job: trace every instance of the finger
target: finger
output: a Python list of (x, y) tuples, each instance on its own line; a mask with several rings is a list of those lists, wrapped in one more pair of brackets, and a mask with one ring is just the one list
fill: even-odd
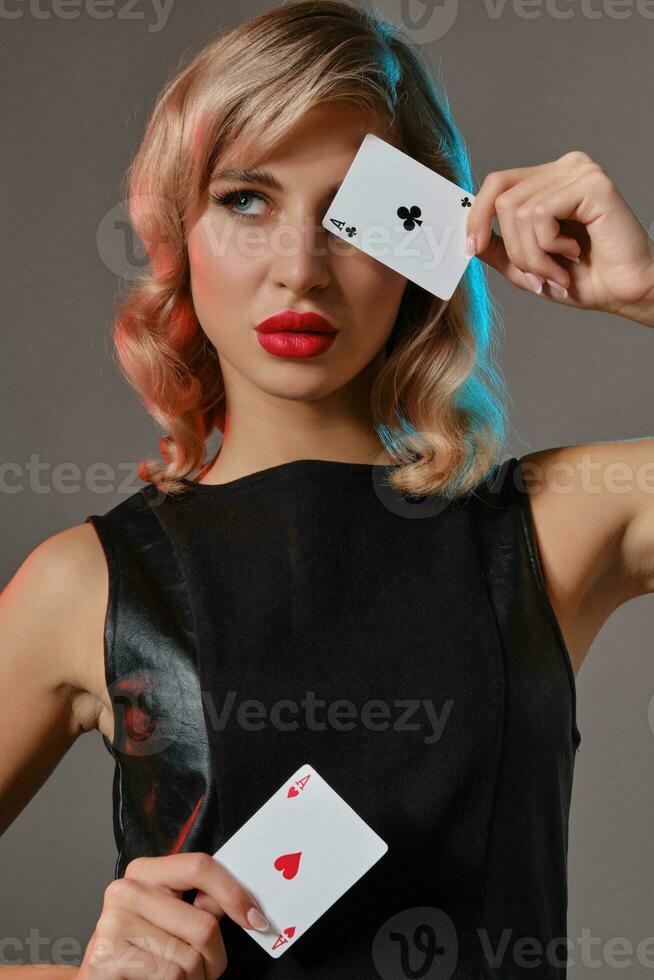
[[(209, 929), (208, 916), (217, 921), (219, 917), (217, 913), (213, 913), (194, 907), (178, 898), (169, 896), (157, 886), (151, 885), (147, 880), (132, 878), (117, 879), (108, 886), (105, 892), (105, 908), (109, 911), (121, 908), (133, 914), (142, 916), (156, 927), (191, 944), (196, 944), (199, 935)], [(221, 916), (225, 913), (216, 906)]]
[(198, 949), (183, 942), (176, 937), (152, 928), (145, 920), (141, 920), (141, 926), (137, 925), (138, 917), (135, 921), (134, 932), (128, 931), (122, 933), (133, 945), (148, 951), (162, 961), (175, 963), (182, 969), (187, 980), (211, 980), (220, 975), (220, 970), (224, 971), (227, 964), (227, 956), (223, 946), (222, 968), (217, 968), (217, 961), (208, 964)]
[[(511, 212), (511, 204), (515, 215), (515, 226), (520, 238), (527, 266), (514, 259), (514, 263), (525, 270), (531, 263), (535, 263), (531, 271), (546, 275), (547, 270), (556, 271), (556, 267), (552, 267), (548, 254), (558, 255), (577, 263), (581, 250), (579, 243), (575, 238), (561, 233), (561, 223), (555, 219), (549, 226), (547, 237), (543, 238), (534, 232), (535, 218), (544, 211), (547, 216), (551, 196), (562, 188), (562, 181), (558, 179), (543, 183), (542, 179), (536, 184), (532, 181), (528, 180), (504, 196)], [(540, 270), (536, 265), (545, 262), (545, 266)]]
[[(125, 913), (152, 924), (149, 931), (164, 945), (172, 937), (182, 941), (177, 953), (187, 962), (195, 963), (197, 957), (191, 955), (184, 947), (192, 948), (201, 958), (203, 965), (202, 972), (197, 973), (197, 966), (191, 980), (205, 980), (204, 975), (216, 977), (226, 964), (226, 952), (218, 918), (224, 914), (223, 906), (217, 905), (219, 914), (214, 914), (169, 895), (157, 886), (142, 878), (133, 877), (117, 879), (108, 887), (106, 901), (107, 915)], [(136, 933), (130, 925), (123, 924), (131, 939)], [(134, 938), (135, 944), (141, 944)]]
[[(538, 279), (538, 287), (547, 279), (566, 290), (572, 285), (568, 268), (553, 257), (550, 250), (571, 262), (578, 262), (581, 248), (578, 242), (570, 236), (561, 234), (560, 222), (575, 223), (566, 220), (566, 216), (573, 212), (584, 195), (587, 174), (596, 167), (584, 165), (581, 175), (563, 186), (560, 180), (545, 180), (544, 172), (526, 179), (508, 191), (497, 195), (495, 209), (501, 229), (505, 255), (492, 251), (488, 253), (488, 258), (508, 276), (511, 270), (506, 268), (505, 256), (515, 268)], [(548, 221), (547, 230), (543, 233), (536, 227), (536, 220), (544, 218)], [(478, 250), (478, 256), (486, 260), (487, 255)], [(497, 244), (493, 233), (489, 244)], [(561, 216), (552, 218), (552, 210)], [(545, 234), (541, 242), (540, 235)]]
[(200, 908), (211, 913), (219, 917), (223, 914), (218, 905), (210, 895), (202, 891), (199, 890), (193, 902), (193, 906)]
[[(206, 910), (219, 918), (224, 913), (214, 899), (208, 894), (200, 890), (199, 890), (193, 902), (193, 906)], [(259, 908), (259, 904), (255, 907)], [(250, 923), (250, 929), (252, 926)]]
[[(548, 189), (558, 189), (567, 180), (573, 167), (578, 179), (586, 179), (601, 168), (588, 158), (577, 159), (576, 154), (568, 154), (555, 161), (541, 165), (498, 172), (489, 174), (483, 183), (468, 214), (467, 225), (468, 233), (475, 235), (478, 245), (478, 251), (483, 251), (490, 241), (493, 216), (498, 213), (497, 198), (501, 196), (506, 204), (517, 209)], [(561, 254), (573, 261), (580, 256), (578, 244), (574, 238), (561, 237), (549, 251)], [(589, 214), (586, 220), (592, 220)]]
[[(499, 194), (495, 201), (495, 211), (497, 215), (506, 252), (514, 266), (522, 271), (537, 276), (542, 284), (546, 278), (558, 283), (564, 288), (568, 288), (570, 280), (566, 270), (545, 250), (541, 247), (534, 230), (533, 217), (537, 202), (547, 200), (547, 191), (560, 187), (560, 181), (551, 181), (551, 169), (525, 179), (520, 183), (509, 190)], [(569, 248), (570, 254), (564, 256), (574, 261), (574, 257), (579, 251), (579, 246), (570, 238)]]
[(570, 257), (579, 258), (581, 253), (581, 245), (569, 236), (561, 235), (561, 223), (571, 218), (574, 220), (582, 201), (585, 188), (582, 179), (552, 190), (534, 203), (533, 216), (534, 231), (540, 246), (550, 252), (554, 251), (565, 252)]
[(572, 282), (568, 273), (554, 258), (541, 248), (534, 229), (532, 221), (527, 218), (520, 219), (516, 218), (516, 228), (521, 244), (520, 254), (525, 257), (516, 262), (515, 256), (511, 256), (513, 262), (519, 266), (523, 272), (538, 276), (541, 281), (547, 280), (557, 283), (563, 288), (567, 290)]
[(189, 904), (168, 896), (160, 890), (141, 881), (117, 879), (115, 888), (107, 890), (105, 905), (96, 930), (99, 935), (123, 939), (180, 964), (190, 980), (205, 980), (205, 962), (213, 977), (215, 968), (226, 961), (224, 943), (216, 917), (200, 910), (194, 910)]
[(522, 274), (523, 278), (518, 280), (522, 287), (541, 294), (545, 278), (560, 278), (560, 271), (553, 259), (544, 255), (537, 245), (534, 233), (523, 227), (524, 222), (519, 220), (516, 210), (507, 199), (499, 197), (496, 204), (504, 253), (511, 266), (504, 265), (504, 274), (510, 279), (512, 268)]
[[(550, 226), (546, 233), (538, 226), (538, 198), (534, 202), (534, 217), (532, 222), (537, 242), (543, 250), (548, 253), (558, 255), (576, 264), (580, 262), (582, 250), (581, 244), (577, 238), (563, 233), (564, 220), (557, 219)], [(577, 228), (580, 234), (583, 226), (577, 224)]]
[(246, 929), (254, 928), (247, 917), (248, 911), (253, 907), (262, 913), (258, 903), (252, 896), (220, 863), (205, 852), (188, 852), (168, 856), (135, 858), (126, 868), (125, 878), (138, 878), (158, 887), (162, 886), (175, 889), (179, 893), (192, 889), (198, 889), (210, 895), (220, 909), (220, 915), (225, 914)]
[(511, 281), (518, 285), (527, 285), (520, 280), (523, 275), (520, 269), (514, 265), (508, 255), (503, 238), (493, 230), (491, 234), (490, 242), (483, 253), (479, 253), (477, 257), (495, 269)]
[(551, 164), (544, 164), (535, 167), (517, 168), (491, 173), (487, 175), (477, 193), (468, 214), (467, 221), (467, 235), (475, 235), (477, 242), (477, 254), (487, 249), (491, 243), (493, 218), (496, 213), (496, 200), (499, 195), (509, 190), (519, 183), (529, 181), (533, 184), (537, 181), (542, 180), (542, 175)]
[(163, 961), (155, 954), (146, 950), (142, 950), (128, 942), (118, 941), (94, 937), (89, 945), (91, 947), (88, 963), (95, 975), (106, 980), (141, 980), (145, 977), (155, 977), (159, 980), (177, 980), (179, 968), (172, 963)]
[(538, 194), (533, 194), (515, 208), (515, 218), (513, 223), (506, 219), (511, 217), (512, 211), (509, 205), (509, 215), (501, 214), (501, 223), (520, 237), (520, 246), (516, 248), (512, 238), (506, 241), (506, 249), (513, 263), (525, 272), (529, 272), (558, 285), (567, 291), (572, 281), (568, 270), (552, 257), (553, 252), (573, 262), (578, 262), (581, 249), (575, 239), (561, 234), (561, 222), (576, 212), (584, 193), (583, 182), (578, 178), (565, 184), (550, 183)]
[(479, 254), (479, 258), (495, 269), (516, 286), (526, 291), (541, 293), (543, 284), (539, 277), (535, 277), (530, 281), (529, 276), (532, 274), (524, 272), (513, 264), (506, 251), (502, 237), (493, 231), (489, 245), (483, 254)]
[(523, 250), (522, 242), (517, 227), (515, 211), (508, 203), (508, 199), (501, 195), (496, 202), (496, 212), (500, 231), (498, 237), (501, 238), (504, 253), (512, 265), (520, 271), (529, 272), (526, 254)]

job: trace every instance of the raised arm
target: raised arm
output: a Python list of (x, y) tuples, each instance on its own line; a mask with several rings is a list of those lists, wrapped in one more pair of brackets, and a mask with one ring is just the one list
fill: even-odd
[(612, 611), (629, 599), (654, 592), (654, 438), (564, 446), (530, 453), (522, 457), (519, 473), (528, 492), (548, 592), (577, 673), (595, 636)]

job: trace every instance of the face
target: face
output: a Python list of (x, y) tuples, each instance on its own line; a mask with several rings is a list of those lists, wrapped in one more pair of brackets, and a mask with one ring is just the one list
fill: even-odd
[[(314, 400), (371, 376), (384, 361), (384, 347), (393, 327), (408, 279), (323, 229), (321, 222), (367, 131), (392, 141), (373, 118), (352, 106), (334, 104), (319, 107), (308, 112), (286, 140), (265, 158), (242, 160), (234, 152), (217, 164), (216, 170), (258, 168), (273, 177), (276, 186), (247, 180), (213, 179), (209, 185), (206, 207), (189, 230), (188, 241), (192, 296), (198, 321), (218, 352), (228, 398), (231, 386), (255, 388), (283, 398)], [(316, 344), (310, 337), (292, 338), (293, 350), (304, 349), (304, 356), (291, 356), (286, 343), (261, 340), (256, 325), (286, 310), (320, 313), (337, 331), (331, 344)]]

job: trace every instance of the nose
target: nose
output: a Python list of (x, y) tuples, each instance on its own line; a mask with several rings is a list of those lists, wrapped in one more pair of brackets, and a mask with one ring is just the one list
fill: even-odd
[(324, 288), (330, 283), (330, 255), (328, 247), (328, 231), (321, 226), (319, 218), (306, 216), (297, 221), (288, 221), (277, 228), (271, 238), (270, 245), (271, 250), (270, 275), (278, 285), (283, 286), (300, 295), (316, 287)]

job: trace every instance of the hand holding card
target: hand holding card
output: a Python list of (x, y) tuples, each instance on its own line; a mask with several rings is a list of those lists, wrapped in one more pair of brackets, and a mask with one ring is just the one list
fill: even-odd
[(261, 907), (271, 926), (268, 931), (247, 933), (274, 958), (279, 957), (387, 851), (387, 845), (325, 781), (309, 764), (304, 764), (280, 788), (213, 856), (250, 892)]
[(450, 299), (470, 260), (465, 254), (467, 214), (475, 199), (473, 195), (370, 132), (365, 137), (321, 224), (334, 234), (442, 299)]

